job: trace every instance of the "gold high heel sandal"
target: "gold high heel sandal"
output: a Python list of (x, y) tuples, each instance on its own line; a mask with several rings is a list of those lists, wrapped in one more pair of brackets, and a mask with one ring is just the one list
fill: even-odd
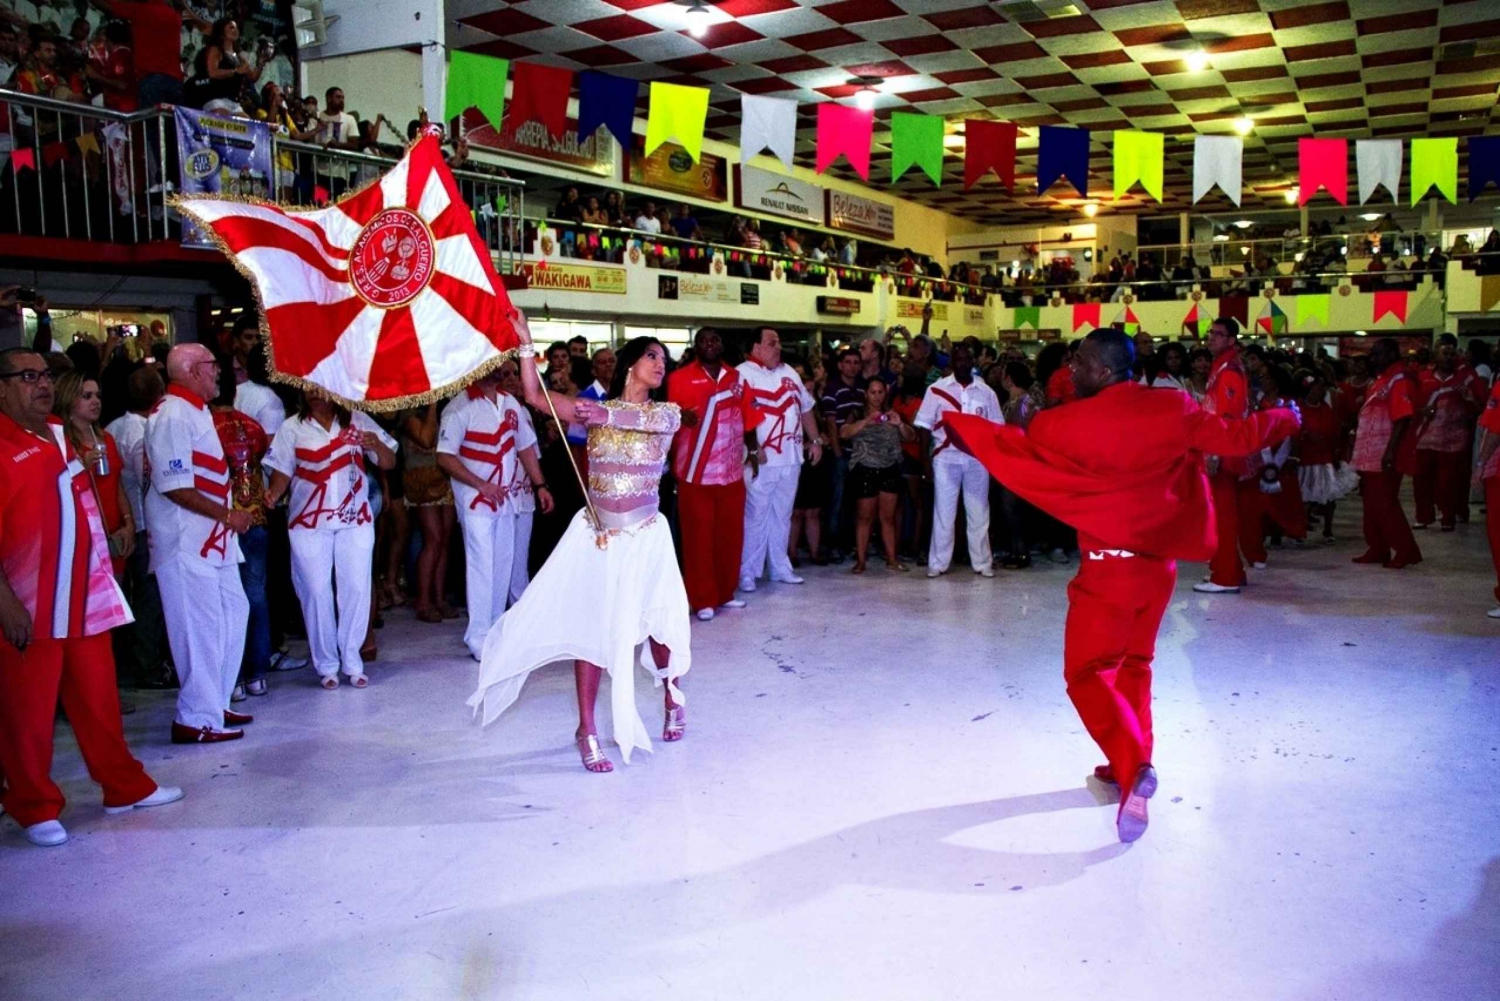
[(584, 767), (591, 772), (600, 773), (607, 773), (613, 770), (612, 764), (600, 747), (597, 735), (593, 734), (588, 734), (574, 739), (580, 753)]
[(665, 717), (662, 738), (664, 742), (674, 742), (682, 739), (685, 733), (686, 726), (684, 710), (680, 705), (665, 710)]

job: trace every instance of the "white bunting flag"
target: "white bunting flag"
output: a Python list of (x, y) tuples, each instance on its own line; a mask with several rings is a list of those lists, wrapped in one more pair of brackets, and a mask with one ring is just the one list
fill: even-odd
[(1216, 183), (1236, 206), (1241, 205), (1243, 141), (1237, 137), (1198, 135), (1195, 140), (1193, 202), (1197, 203)]
[(1384, 184), (1390, 193), (1393, 201), (1396, 201), (1403, 161), (1403, 145), (1401, 140), (1359, 140), (1356, 144), (1356, 154), (1360, 205), (1367, 202), (1378, 185)]
[(795, 144), (797, 102), (790, 100), (745, 94), (741, 97), (741, 130), (740, 143), (742, 162), (746, 162), (763, 149), (769, 149), (784, 165), (789, 172), (792, 168)]

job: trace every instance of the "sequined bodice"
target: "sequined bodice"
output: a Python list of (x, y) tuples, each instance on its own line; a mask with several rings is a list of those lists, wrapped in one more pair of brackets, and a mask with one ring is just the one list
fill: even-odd
[(656, 512), (659, 501), (659, 484), (675, 433), (680, 428), (680, 411), (677, 405), (660, 403), (632, 404), (617, 400), (602, 403), (611, 413), (610, 424), (590, 427), (588, 435), (588, 486), (590, 498), (606, 522), (613, 520), (610, 515), (621, 516), (631, 523), (643, 520)]

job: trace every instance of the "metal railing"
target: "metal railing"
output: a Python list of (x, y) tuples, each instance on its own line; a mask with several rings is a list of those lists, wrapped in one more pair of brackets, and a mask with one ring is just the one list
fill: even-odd
[[(129, 114), (0, 89), (0, 105), (6, 124), (0, 135), (0, 154), (8, 154), (0, 171), (0, 233), (98, 242), (136, 244), (180, 239), (180, 221), (165, 203), (180, 182), (173, 110), (166, 106)], [(381, 176), (397, 159), (297, 142), (272, 134), (271, 149), (276, 200), (288, 205), (312, 207), (333, 200)], [(502, 275), (521, 272), (525, 181), (471, 169), (452, 169), (461, 196), (474, 212), (476, 227)]]
[[(1280, 264), (1299, 264), (1310, 255), (1326, 260), (1337, 258), (1354, 261), (1371, 259), (1377, 254), (1385, 258), (1427, 258), (1435, 248), (1446, 254), (1454, 253), (1454, 241), (1445, 241), (1442, 231), (1414, 230), (1393, 230), (1382, 232), (1367, 230), (1272, 237), (1242, 238), (1227, 233), (1204, 243), (1141, 245), (1131, 253), (1137, 262), (1148, 255), (1168, 269), (1187, 255), (1200, 265), (1237, 267), (1248, 261), (1258, 266), (1265, 261)], [(1464, 255), (1475, 252), (1479, 248), (1459, 246), (1457, 253)]]

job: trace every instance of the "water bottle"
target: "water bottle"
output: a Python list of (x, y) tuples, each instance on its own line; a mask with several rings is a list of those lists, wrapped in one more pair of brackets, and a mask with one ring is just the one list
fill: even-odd
[(94, 471), (97, 477), (106, 477), (110, 475), (110, 467), (107, 449), (101, 446), (96, 436), (94, 436), (96, 457), (94, 461)]

